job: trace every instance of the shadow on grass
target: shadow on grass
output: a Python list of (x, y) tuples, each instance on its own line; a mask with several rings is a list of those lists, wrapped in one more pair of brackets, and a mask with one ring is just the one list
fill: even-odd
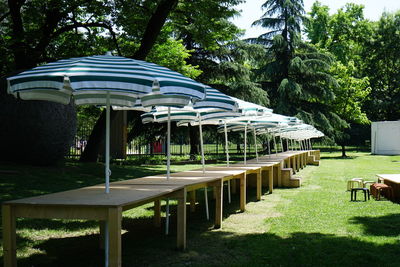
[[(296, 232), (286, 237), (282, 237), (275, 234), (266, 233), (260, 234), (238, 234), (225, 231), (199, 231), (194, 227), (189, 226), (188, 233), (188, 249), (183, 252), (175, 250), (176, 233), (172, 232), (169, 236), (163, 235), (148, 226), (133, 227), (122, 235), (122, 258), (123, 266), (183, 266), (192, 265), (197, 266), (243, 265), (299, 266), (359, 266), (382, 265), (382, 259), (391, 259), (385, 262), (385, 266), (399, 266), (400, 243), (380, 245), (361, 241), (357, 239), (317, 233)], [(86, 236), (50, 239), (36, 246), (42, 253), (18, 260), (19, 266), (103, 266), (103, 251), (98, 248), (98, 235), (88, 235)]]
[[(0, 170), (6, 170), (10, 173), (6, 175), (0, 175), (0, 202), (51, 193), (63, 191), (104, 183), (104, 165), (100, 163), (90, 163), (66, 162), (59, 166), (40, 167), (0, 162)], [(155, 169), (148, 166), (119, 166), (115, 165), (111, 167), (113, 172), (110, 181), (117, 181), (159, 174), (165, 171)]]
[(363, 225), (365, 233), (370, 235), (381, 236), (396, 236), (400, 235), (400, 214), (390, 214), (385, 216), (375, 217), (370, 217), (366, 216), (360, 217), (354, 217), (349, 221), (354, 224), (359, 224)]
[(327, 156), (321, 156), (321, 159), (328, 160), (336, 159), (334, 160), (341, 159), (355, 159), (359, 157), (357, 156), (348, 156), (344, 157), (340, 156), (335, 156), (331, 157)]
[[(205, 218), (203, 193), (199, 191), (196, 212), (192, 213), (187, 204), (187, 250), (182, 252), (175, 249), (176, 245), (176, 204), (171, 205), (170, 233), (167, 237), (164, 233), (165, 218), (162, 218), (162, 227), (158, 228), (153, 226), (153, 218), (135, 218), (123, 217), (122, 226), (123, 230), (122, 241), (122, 258), (123, 266), (184, 266), (191, 265), (198, 266), (247, 265), (296, 266), (353, 266), (382, 265), (382, 258), (392, 259), (389, 263), (385, 262), (385, 266), (400, 266), (400, 241), (394, 244), (378, 244), (361, 241), (357, 238), (346, 237), (316, 233), (297, 232), (284, 237), (270, 233), (247, 234), (230, 232), (223, 229), (213, 230), (215, 203), (212, 199), (212, 194), (209, 194), (210, 220)], [(99, 234), (89, 234), (80, 236), (57, 238), (35, 241), (18, 236), (17, 241), (18, 250), (31, 249), (36, 249), (30, 256), (18, 259), (18, 266), (103, 266), (104, 251), (99, 248)], [(365, 225), (365, 232), (369, 234), (394, 236), (400, 234), (400, 215), (393, 214), (388, 216), (378, 217), (355, 217), (352, 223), (360, 223)], [(51, 222), (48, 226), (40, 224), (43, 219), (31, 224), (27, 223), (26, 227), (33, 230), (49, 227), (72, 230), (96, 226), (96, 222), (91, 221), (85, 222)], [(228, 217), (233, 214), (239, 212), (239, 194), (234, 194), (232, 198), (232, 203), (224, 207), (224, 218)], [(248, 201), (255, 201), (255, 190), (248, 190)]]

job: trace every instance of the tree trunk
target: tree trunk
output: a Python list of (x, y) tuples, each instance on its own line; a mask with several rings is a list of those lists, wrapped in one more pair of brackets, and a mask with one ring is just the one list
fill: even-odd
[(347, 157), (346, 152), (345, 145), (341, 145), (342, 157)]
[[(105, 137), (106, 119), (106, 110), (103, 110), (92, 131), (84, 151), (83, 152), (80, 158), (81, 163), (82, 162), (96, 162), (98, 157), (99, 151), (103, 148), (101, 145), (104, 141)], [(112, 121), (116, 115), (116, 112), (111, 110), (110, 115), (110, 121)]]
[(199, 150), (198, 146), (199, 142), (199, 137), (198, 133), (197, 128), (189, 125), (189, 129), (190, 147), (190, 152), (191, 158), (193, 155), (197, 155), (199, 154)]
[[(144, 60), (154, 45), (169, 14), (177, 4), (178, 0), (162, 0), (158, 5), (155, 11), (151, 17), (148, 23), (139, 48), (134, 55), (134, 58)], [(81, 161), (90, 162), (96, 161), (100, 144), (104, 141), (104, 137), (105, 121), (103, 113), (96, 123), (89, 138), (88, 144), (84, 152), (81, 156)], [(89, 143), (92, 145), (89, 148)]]
[(148, 23), (141, 42), (139, 49), (135, 52), (134, 57), (136, 59), (144, 60), (154, 45), (169, 14), (174, 9), (178, 2), (178, 0), (161, 0), (158, 5), (155, 11), (151, 17)]

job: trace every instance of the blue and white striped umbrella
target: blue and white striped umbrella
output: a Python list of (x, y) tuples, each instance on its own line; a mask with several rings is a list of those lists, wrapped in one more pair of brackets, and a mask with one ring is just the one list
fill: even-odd
[(46, 100), (65, 104), (69, 104), (72, 94), (77, 105), (84, 104), (105, 105), (108, 91), (111, 105), (126, 106), (132, 106), (135, 102), (137, 97), (144, 94), (151, 93), (154, 87), (159, 88), (161, 94), (181, 96), (197, 99), (203, 99), (205, 95), (204, 85), (171, 70), (153, 63), (116, 56), (106, 55), (100, 55), (60, 60), (25, 71), (8, 79), (8, 92), (14, 95), (18, 94), (21, 99), (30, 100)]
[[(211, 87), (206, 87), (206, 95), (205, 99), (191, 102), (191, 104), (181, 108), (173, 108), (176, 107), (175, 103), (171, 100), (171, 105), (167, 108), (157, 106), (157, 101), (165, 101), (158, 98), (158, 91), (149, 96), (143, 96), (141, 99), (143, 106), (155, 106), (152, 111), (141, 115), (143, 123), (155, 122), (160, 123), (167, 122), (169, 125), (171, 121), (176, 121), (179, 125), (195, 122), (199, 125), (201, 150), (203, 173), (205, 172), (205, 167), (204, 152), (202, 130), (202, 123), (209, 121), (218, 121), (220, 118), (233, 117), (240, 115), (236, 112), (237, 108), (237, 103), (230, 96), (226, 95)], [(209, 218), (207, 196), (207, 189), (205, 192), (207, 220)], [(168, 127), (168, 132), (167, 149), (169, 152), (170, 142), (170, 127)], [(168, 153), (167, 162), (167, 170), (169, 170), (170, 159), (170, 154)], [(167, 176), (168, 178), (169, 171), (167, 171)]]
[(60, 60), (22, 72), (12, 77), (7, 78), (9, 93), (24, 100), (44, 100), (67, 104), (71, 101), (72, 96), (77, 105), (85, 104), (106, 105), (107, 109), (106, 138), (106, 192), (109, 191), (109, 110), (110, 105), (131, 107), (138, 104), (137, 98), (142, 95), (149, 94), (154, 90), (160, 95), (166, 95), (168, 99), (174, 98), (183, 100), (187, 103), (191, 100), (203, 99), (205, 95), (205, 86), (178, 73), (153, 63), (116, 56), (108, 55), (100, 55)]
[[(66, 59), (57, 61), (22, 72), (14, 76), (7, 78), (9, 93), (24, 100), (43, 100), (66, 104), (70, 103), (72, 97), (76, 105), (89, 104), (106, 106), (106, 125), (105, 154), (106, 158), (105, 175), (105, 192), (109, 194), (109, 178), (110, 174), (109, 161), (110, 121), (110, 106), (131, 106), (138, 105), (137, 98), (142, 95), (157, 92), (158, 96), (165, 97), (167, 106), (171, 106), (171, 99), (177, 103), (187, 103), (191, 100), (203, 99), (205, 95), (204, 85), (167, 68), (148, 62), (110, 55), (100, 55)], [(106, 255), (105, 260), (107, 266), (108, 256), (108, 243), (106, 243)]]

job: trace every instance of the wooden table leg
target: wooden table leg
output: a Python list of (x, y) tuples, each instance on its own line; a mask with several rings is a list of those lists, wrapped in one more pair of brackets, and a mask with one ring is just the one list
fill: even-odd
[(100, 220), (99, 223), (99, 248), (103, 250), (104, 250), (105, 234), (106, 225), (106, 221), (102, 220)]
[(296, 173), (297, 171), (296, 160), (295, 156), (291, 158), (292, 162), (292, 167), (293, 173)]
[(122, 212), (122, 208), (118, 207), (114, 208), (108, 208), (108, 222), (109, 228), (108, 226), (109, 236), (109, 267), (120, 267), (122, 263), (121, 258), (121, 252), (122, 248), (121, 243), (121, 228)]
[(271, 167), (268, 172), (268, 179), (269, 193), (271, 194), (273, 191), (274, 186), (273, 183), (274, 171), (274, 167)]
[(2, 205), (2, 216), (3, 238), (3, 249), (4, 267), (12, 267), (17, 266), (16, 255), (16, 220), (14, 211), (12, 206), (8, 205)]
[(157, 227), (161, 227), (161, 200), (159, 199), (154, 201), (154, 226)]
[(246, 201), (246, 174), (243, 174), (241, 178), (240, 179), (240, 209), (243, 213), (245, 211)]
[(236, 179), (232, 179), (230, 185), (231, 183), (231, 192), (232, 194), (236, 194), (237, 192), (237, 186)]
[(281, 171), (282, 167), (281, 164), (277, 166), (274, 166), (274, 172), (276, 175), (278, 182), (278, 187), (281, 187), (282, 185), (282, 178)]
[(196, 206), (196, 192), (197, 191), (194, 190), (190, 191), (190, 210), (191, 212), (195, 212)]
[(177, 209), (177, 248), (182, 250), (186, 249), (186, 196), (187, 192), (185, 187), (178, 192), (177, 193), (177, 198), (178, 202)]
[(216, 196), (215, 217), (215, 228), (221, 228), (222, 223), (223, 205), (223, 181), (221, 178), (221, 180), (216, 183), (215, 183), (214, 187)]
[(261, 169), (257, 172), (256, 176), (257, 174), (256, 180), (257, 178), (257, 190), (256, 188), (257, 192), (257, 200), (261, 200), (262, 188), (262, 180)]

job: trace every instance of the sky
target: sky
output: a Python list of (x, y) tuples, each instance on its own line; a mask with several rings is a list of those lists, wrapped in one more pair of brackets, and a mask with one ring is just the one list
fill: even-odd
[[(365, 6), (364, 10), (364, 14), (365, 18), (375, 21), (379, 20), (381, 14), (385, 11), (392, 12), (400, 10), (400, 0), (319, 0), (322, 4), (330, 7), (330, 13), (332, 14), (336, 12), (339, 8), (343, 7), (346, 3), (350, 2), (358, 4), (362, 4)], [(238, 6), (236, 10), (242, 10), (241, 16), (234, 19), (233, 21), (239, 28), (247, 30), (244, 38), (256, 37), (265, 32), (265, 30), (260, 27), (251, 27), (252, 22), (258, 19), (262, 16), (263, 12), (261, 9), (261, 5), (267, 1), (265, 0), (247, 0), (246, 2)], [(304, 2), (305, 11), (308, 13), (311, 9), (312, 4), (317, 0), (303, 0)]]

